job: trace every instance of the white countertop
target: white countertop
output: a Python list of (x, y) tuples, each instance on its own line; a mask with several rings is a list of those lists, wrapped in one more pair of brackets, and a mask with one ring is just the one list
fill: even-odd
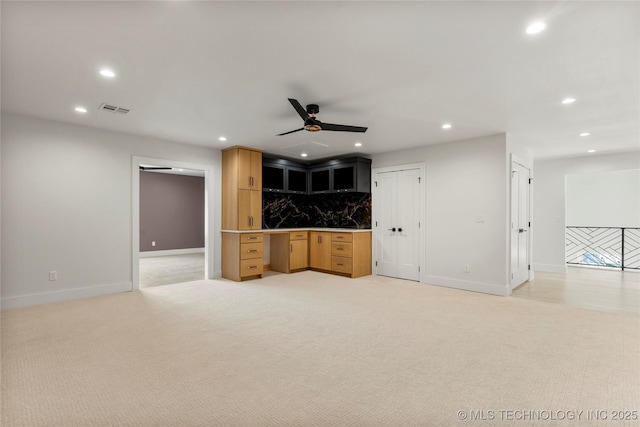
[(363, 229), (341, 228), (328, 228), (308, 227), (303, 228), (287, 228), (267, 229), (245, 230), (221, 230), (221, 232), (228, 233), (260, 233), (271, 234), (292, 232), (299, 231), (312, 231), (335, 232), (348, 232), (352, 233), (363, 232), (371, 232), (371, 229)]

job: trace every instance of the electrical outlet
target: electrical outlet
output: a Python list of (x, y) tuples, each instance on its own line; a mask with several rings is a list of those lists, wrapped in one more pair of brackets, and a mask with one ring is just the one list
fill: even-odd
[(155, 247), (156, 246), (156, 242), (154, 241), (152, 241), (151, 244), (152, 247)]
[(469, 273), (470, 272), (470, 268), (469, 264), (464, 264), (463, 269), (465, 273)]
[(57, 271), (49, 271), (49, 281), (57, 281), (58, 276)]

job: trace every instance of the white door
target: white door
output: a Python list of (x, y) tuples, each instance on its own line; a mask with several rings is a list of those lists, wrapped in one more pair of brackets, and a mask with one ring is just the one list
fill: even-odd
[(529, 255), (530, 223), (529, 210), (530, 170), (519, 163), (512, 162), (511, 185), (511, 288), (513, 289), (528, 280), (529, 276)]
[(374, 190), (376, 194), (375, 202), (377, 205), (375, 219), (376, 251), (376, 273), (381, 275), (417, 281), (420, 277), (420, 190), (422, 178), (419, 169), (404, 170), (376, 173)]

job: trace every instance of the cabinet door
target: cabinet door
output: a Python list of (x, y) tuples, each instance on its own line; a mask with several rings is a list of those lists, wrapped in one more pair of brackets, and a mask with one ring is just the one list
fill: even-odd
[(310, 238), (309, 242), (310, 248), (310, 267), (325, 270), (331, 270), (331, 233), (327, 232), (310, 232)]
[(251, 212), (252, 222), (251, 229), (262, 229), (262, 191), (250, 191), (251, 203)]
[(324, 193), (328, 192), (332, 189), (331, 174), (331, 167), (323, 167), (321, 168), (311, 169), (310, 174), (310, 181), (311, 193)]
[(252, 151), (243, 149), (238, 149), (238, 188), (248, 190), (252, 188), (251, 169), (251, 155)]
[(262, 195), (260, 191), (244, 190), (238, 190), (238, 229), (243, 230), (262, 229)]
[(242, 149), (238, 149), (238, 189), (245, 189), (262, 190), (262, 153), (255, 151)]
[(262, 191), (262, 153), (255, 151), (251, 151), (250, 158), (250, 174), (252, 178), (252, 189), (258, 191)]
[(286, 172), (287, 174), (287, 192), (294, 193), (304, 194), (308, 193), (308, 171), (304, 168), (300, 168), (288, 167)]
[(294, 270), (308, 267), (308, 240), (290, 240), (290, 262), (289, 269)]
[(332, 170), (333, 174), (333, 189), (338, 192), (356, 191), (356, 164), (354, 163), (336, 166), (334, 166)]
[(263, 191), (272, 192), (283, 192), (285, 189), (285, 170), (284, 166), (269, 163), (265, 163), (262, 170), (263, 172), (262, 177), (263, 187)]

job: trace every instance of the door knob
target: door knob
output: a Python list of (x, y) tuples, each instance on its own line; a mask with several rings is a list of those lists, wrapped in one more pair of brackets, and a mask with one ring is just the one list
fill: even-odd
[(387, 229), (394, 232), (396, 231), (396, 230), (395, 226), (394, 228)]
[(521, 227), (518, 231), (520, 232), (518, 233), (522, 233), (528, 231), (522, 228)]
[(398, 228), (398, 231), (401, 232), (402, 232), (402, 228)]

